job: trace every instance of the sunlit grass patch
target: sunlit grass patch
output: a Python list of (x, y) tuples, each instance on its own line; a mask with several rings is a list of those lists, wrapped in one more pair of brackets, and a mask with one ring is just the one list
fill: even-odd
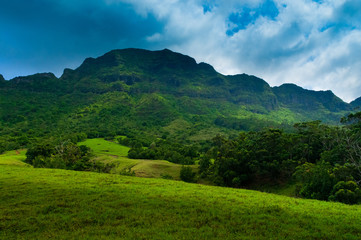
[(27, 150), (25, 149), (20, 149), (18, 150), (8, 151), (0, 155), (0, 165), (7, 165), (26, 166), (31, 166), (23, 162), (26, 158), (26, 156), (25, 155)]
[(111, 155), (120, 157), (128, 155), (129, 147), (118, 144), (114, 142), (108, 141), (103, 138), (97, 138), (93, 139), (88, 139), (82, 142), (78, 143), (80, 145), (85, 145), (91, 148), (94, 152), (94, 154), (99, 155)]
[[(134, 159), (130, 159), (126, 157), (130, 147), (123, 146), (119, 144), (100, 138), (96, 139), (87, 139), (86, 141), (78, 143), (80, 145), (85, 145), (91, 148), (95, 156), (94, 160), (99, 161), (106, 164), (114, 164), (114, 168), (112, 169), (110, 173), (115, 174), (121, 174), (125, 171), (134, 171), (135, 176), (141, 177), (154, 178), (168, 178), (176, 180), (179, 180), (181, 165), (173, 163), (163, 160), (154, 160)], [(194, 171), (197, 171), (197, 166), (193, 165)]]

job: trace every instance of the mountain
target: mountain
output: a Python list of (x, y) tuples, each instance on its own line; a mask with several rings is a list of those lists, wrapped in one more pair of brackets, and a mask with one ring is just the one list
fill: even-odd
[(325, 122), (338, 121), (337, 116), (335, 119), (335, 114), (346, 111), (351, 111), (352, 107), (333, 94), (331, 90), (325, 91), (313, 91), (304, 89), (294, 84), (285, 84), (273, 88), (273, 91), (276, 95), (280, 105), (294, 112), (300, 113), (305, 117), (304, 120), (315, 119), (319, 119), (325, 121)]
[(349, 104), (354, 108), (359, 109), (361, 106), (361, 97), (360, 97), (356, 99)]
[(344, 102), (329, 91), (310, 91), (292, 84), (285, 84), (279, 87), (270, 87), (268, 83), (259, 78), (245, 74), (226, 76), (216, 72), (210, 64), (198, 63), (192, 58), (166, 49), (161, 51), (150, 51), (139, 49), (112, 50), (99, 58), (87, 58), (76, 70), (66, 69), (59, 79), (51, 73), (41, 73), (29, 76), (19, 77), (6, 81), (0, 75), (0, 148), (9, 149), (22, 146), (35, 139), (53, 135), (60, 136), (71, 134), (85, 133), (90, 137), (120, 135), (124, 135), (150, 141), (156, 137), (169, 137), (184, 141), (198, 141), (213, 138), (217, 133), (234, 134), (242, 130), (257, 130), (267, 126), (282, 127), (290, 126), (295, 122), (319, 119), (327, 123), (336, 124), (340, 118), (352, 110), (353, 106)]

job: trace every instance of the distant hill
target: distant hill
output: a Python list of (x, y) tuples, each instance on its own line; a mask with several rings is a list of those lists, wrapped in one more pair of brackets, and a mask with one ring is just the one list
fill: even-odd
[(349, 104), (354, 108), (359, 109), (360, 109), (361, 105), (361, 97), (360, 97), (356, 99)]
[(147, 139), (158, 137), (169, 137), (186, 141), (197, 141), (209, 139), (218, 134), (235, 134), (242, 130), (256, 130), (271, 126), (276, 127), (289, 127), (297, 121), (320, 120), (332, 124), (337, 124), (340, 118), (353, 110), (355, 103), (347, 104), (329, 91), (310, 91), (292, 84), (285, 84), (279, 87), (270, 87), (268, 83), (259, 78), (245, 74), (226, 76), (216, 72), (210, 64), (198, 63), (192, 58), (166, 49), (161, 51), (151, 51), (139, 49), (112, 50), (99, 58), (87, 58), (76, 70), (66, 69), (59, 79), (51, 73), (41, 73), (29, 76), (18, 77), (6, 82), (0, 75), (0, 134), (8, 138), (0, 138), (0, 146), (6, 149), (18, 147), (34, 138), (39, 138), (50, 135), (63, 135), (83, 132), (92, 137), (101, 137), (119, 134)]

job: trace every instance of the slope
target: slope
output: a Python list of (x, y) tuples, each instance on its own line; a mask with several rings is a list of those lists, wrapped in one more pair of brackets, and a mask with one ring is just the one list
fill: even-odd
[(231, 189), (205, 186), (161, 179), (149, 179), (83, 172), (27, 168), (16, 166), (0, 165), (0, 185), (2, 193), (0, 197), (0, 238), (7, 239), (173, 239), (360, 239), (361, 229), (359, 223), (361, 219), (361, 207), (310, 200), (303, 200), (246, 190)]
[[(78, 143), (78, 145), (84, 145), (91, 148), (95, 156), (94, 160), (99, 161), (105, 164), (112, 164), (113, 166), (109, 173), (116, 174), (128, 174), (134, 171), (134, 175), (138, 177), (157, 178), (170, 178), (176, 180), (180, 180), (180, 173), (182, 165), (173, 163), (163, 160), (155, 160), (133, 159), (128, 159), (128, 152), (130, 148), (113, 142), (107, 141), (101, 138), (96, 139), (88, 139), (84, 141)], [(194, 165), (192, 167), (194, 172), (198, 172), (198, 166)], [(2, 155), (0, 155), (1, 160)]]

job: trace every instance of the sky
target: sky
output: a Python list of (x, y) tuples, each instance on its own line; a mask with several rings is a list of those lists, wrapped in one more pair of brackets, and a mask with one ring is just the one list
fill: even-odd
[(242, 73), (258, 76), (266, 81), (272, 86), (278, 86), (284, 83), (294, 83), (304, 88), (315, 90), (331, 90), (342, 99), (348, 102), (361, 96), (361, 1), (354, 0), (194, 0), (12, 0), (0, 0), (0, 73), (7, 79), (42, 72), (52, 72), (60, 78), (64, 68), (76, 68), (88, 57), (98, 57), (113, 49), (131, 48), (142, 48), (152, 50), (160, 50), (165, 48), (191, 56), (198, 62), (210, 63), (218, 72), (228, 75)]

